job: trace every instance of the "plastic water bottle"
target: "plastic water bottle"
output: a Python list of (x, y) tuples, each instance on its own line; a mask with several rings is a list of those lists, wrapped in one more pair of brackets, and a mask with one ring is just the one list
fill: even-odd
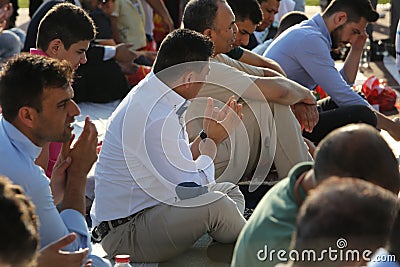
[(130, 265), (130, 255), (117, 255), (115, 258), (115, 263), (114, 267), (132, 267), (132, 265)]

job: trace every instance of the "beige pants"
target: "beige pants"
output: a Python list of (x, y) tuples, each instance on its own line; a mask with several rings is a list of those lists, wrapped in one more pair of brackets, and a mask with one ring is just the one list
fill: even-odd
[(180, 254), (189, 248), (203, 235), (207, 233), (215, 240), (222, 243), (234, 243), (245, 223), (245, 219), (242, 215), (244, 210), (244, 198), (238, 187), (230, 183), (219, 183), (210, 187), (210, 192), (200, 196), (190, 199), (183, 200), (176, 204), (190, 207), (181, 207), (162, 204), (155, 206), (140, 213), (132, 220), (111, 230), (102, 241), (102, 246), (109, 256), (113, 257), (118, 254), (130, 254), (133, 261), (138, 262), (162, 262)]
[[(289, 106), (259, 101), (247, 101), (243, 106), (243, 126), (236, 129), (235, 133), (221, 143), (218, 147), (216, 158), (214, 159), (215, 169), (215, 177), (218, 182), (229, 182), (236, 183), (243, 177), (253, 177), (255, 169), (260, 182), (267, 176), (273, 161), (275, 164), (279, 178), (284, 178), (295, 164), (305, 161), (311, 161), (313, 157), (308, 153), (308, 149), (303, 139), (300, 126)], [(206, 99), (194, 99), (186, 112), (187, 130), (190, 139), (193, 140), (198, 134), (202, 127), (203, 116), (206, 105)]]

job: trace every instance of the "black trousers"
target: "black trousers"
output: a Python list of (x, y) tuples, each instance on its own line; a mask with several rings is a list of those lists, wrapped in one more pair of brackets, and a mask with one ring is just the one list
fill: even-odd
[(357, 105), (342, 107), (338, 107), (332, 99), (329, 97), (318, 101), (318, 105), (320, 106), (319, 121), (311, 133), (303, 132), (303, 136), (313, 142), (313, 143), (317, 144), (328, 134), (335, 129), (353, 123), (365, 123), (370, 125), (376, 127), (377, 123), (377, 119), (375, 113), (371, 109), (366, 106), (361, 105)]

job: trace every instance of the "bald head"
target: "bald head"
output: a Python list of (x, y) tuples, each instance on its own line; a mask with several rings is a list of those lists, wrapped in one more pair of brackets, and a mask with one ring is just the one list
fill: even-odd
[(376, 129), (365, 124), (352, 124), (335, 130), (322, 140), (316, 151), (314, 171), (317, 183), (333, 175), (340, 176), (348, 176), (361, 178), (376, 184), (397, 194), (400, 188), (400, 180), (398, 164), (397, 160), (389, 146)]

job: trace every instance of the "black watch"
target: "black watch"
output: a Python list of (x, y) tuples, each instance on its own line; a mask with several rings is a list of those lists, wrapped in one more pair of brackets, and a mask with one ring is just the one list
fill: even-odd
[(207, 137), (208, 137), (204, 130), (205, 129), (202, 129), (199, 134), (200, 137), (203, 142), (205, 142)]

